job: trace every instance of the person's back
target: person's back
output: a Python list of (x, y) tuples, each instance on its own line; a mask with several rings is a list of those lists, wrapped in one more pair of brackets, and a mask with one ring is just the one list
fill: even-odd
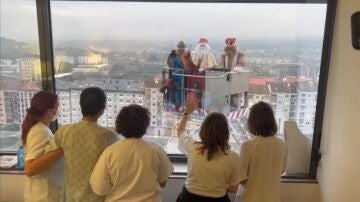
[(263, 102), (259, 102), (251, 107), (247, 125), (249, 132), (256, 136), (255, 138), (242, 144), (240, 156), (240, 174), (242, 179), (241, 182), (242, 187), (239, 190), (237, 196), (237, 201), (246, 202), (280, 202), (280, 196), (281, 174), (285, 171), (287, 153), (285, 143), (280, 138), (276, 137), (277, 130), (277, 126), (273, 111), (269, 104)]
[[(221, 197), (225, 195), (227, 191), (227, 185), (239, 183), (233, 180), (234, 176), (236, 178), (234, 172), (238, 171), (239, 158), (237, 154), (229, 149), (228, 154), (220, 154), (215, 158), (210, 161), (204, 155), (199, 152), (200, 144), (194, 142), (188, 137), (183, 136), (185, 137), (181, 137), (189, 140), (184, 140), (188, 143), (179, 143), (185, 145), (188, 148), (180, 148), (183, 152), (189, 151), (189, 153), (185, 153), (188, 157), (188, 165), (188, 173), (186, 182), (185, 187), (192, 193), (197, 194), (202, 196), (215, 197)], [(185, 141), (181, 139), (180, 141)]]
[[(280, 139), (274, 136), (270, 137), (255, 137), (254, 139), (247, 142), (243, 143), (242, 147), (242, 159), (241, 163), (248, 162), (248, 178), (244, 187), (245, 189), (245, 193), (242, 198), (241, 202), (280, 202), (280, 195), (281, 175), (284, 170), (285, 166), (286, 152), (286, 147), (284, 142)], [(244, 162), (243, 158), (247, 158)]]
[(64, 196), (66, 202), (85, 201), (89, 202), (94, 201), (103, 201), (104, 198), (95, 194), (92, 190), (89, 183), (89, 179), (98, 159), (106, 147), (114, 143), (117, 139), (116, 133), (97, 124), (98, 119), (104, 112), (106, 104), (106, 95), (102, 89), (95, 87), (91, 87), (83, 90), (80, 96), (80, 104), (83, 117), (79, 123), (63, 126), (56, 132), (54, 137), (50, 142), (46, 150), (51, 151), (61, 147), (64, 151), (65, 163), (65, 173)]
[(63, 162), (61, 158), (63, 154), (62, 148), (46, 154), (45, 153), (46, 146), (53, 134), (49, 127), (52, 121), (56, 120), (58, 108), (58, 97), (55, 93), (47, 91), (39, 91), (31, 99), (30, 104), (30, 108), (28, 108), (24, 119), (22, 123), (21, 139), (25, 150), (25, 162), (24, 173), (26, 176), (24, 191), (24, 201), (29, 202), (40, 201), (49, 202), (59, 202), (61, 198), (63, 181)]
[[(159, 146), (147, 142), (141, 139), (133, 138), (128, 138), (112, 145), (104, 151), (104, 157), (98, 161), (108, 166), (108, 171), (113, 189), (107, 195), (105, 201), (121, 201), (125, 202), (129, 201), (146, 202), (161, 201), (161, 189), (158, 178), (158, 174), (160, 171), (161, 155), (166, 155)], [(94, 181), (98, 178), (95, 173), (92, 177)], [(99, 170), (95, 170), (94, 171), (99, 172)]]
[(61, 127), (56, 133), (54, 137), (57, 144), (63, 148), (65, 159), (65, 201), (95, 201), (102, 200), (104, 198), (93, 193), (89, 183), (89, 179), (93, 169), (96, 164), (98, 159), (106, 147), (110, 145), (116, 141), (115, 133), (108, 129), (104, 128), (93, 122), (83, 120), (78, 123)]
[(228, 123), (226, 117), (220, 113), (212, 113), (207, 116), (201, 125), (199, 135), (200, 141), (196, 142), (190, 137), (185, 134), (186, 127), (189, 116), (199, 105), (199, 100), (194, 92), (187, 95), (187, 100), (184, 114), (181, 118), (177, 131), (177, 135), (179, 139), (178, 148), (182, 152), (187, 156), (188, 162), (188, 172), (186, 181), (182, 191), (177, 198), (176, 202), (231, 202), (227, 192), (232, 193), (236, 192), (241, 181), (239, 157), (236, 153), (231, 151), (229, 143), (230, 133)]
[(145, 141), (141, 138), (145, 135), (150, 119), (148, 110), (138, 105), (131, 105), (122, 108), (116, 119), (116, 131), (126, 138), (110, 146), (103, 152), (96, 165), (90, 178), (90, 184), (94, 192), (99, 195), (106, 196), (104, 201), (111, 202), (115, 201), (120, 202), (161, 202), (161, 188), (165, 186), (167, 179), (174, 169), (164, 150), (159, 146)]

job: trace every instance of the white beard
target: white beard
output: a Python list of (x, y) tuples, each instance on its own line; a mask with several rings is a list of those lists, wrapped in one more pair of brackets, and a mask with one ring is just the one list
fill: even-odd
[(209, 55), (210, 49), (210, 48), (208, 44), (198, 44), (195, 49), (195, 55), (196, 53), (197, 57), (201, 57), (199, 58), (206, 56), (208, 53)]

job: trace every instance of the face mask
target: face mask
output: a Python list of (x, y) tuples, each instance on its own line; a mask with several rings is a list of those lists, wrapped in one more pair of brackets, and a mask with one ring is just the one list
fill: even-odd
[(56, 112), (52, 119), (52, 121), (58, 120), (57, 119), (59, 115), (59, 110), (56, 110)]

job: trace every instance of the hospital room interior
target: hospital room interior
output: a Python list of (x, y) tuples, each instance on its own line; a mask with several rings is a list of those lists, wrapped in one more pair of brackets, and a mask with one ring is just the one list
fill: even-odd
[(357, 116), (360, 112), (360, 0), (113, 0), (0, 0), (0, 202), (242, 202), (360, 202), (360, 122)]

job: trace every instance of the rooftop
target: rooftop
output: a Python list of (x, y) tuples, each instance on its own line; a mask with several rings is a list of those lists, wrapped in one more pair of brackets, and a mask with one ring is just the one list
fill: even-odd
[(293, 94), (297, 93), (297, 85), (292, 83), (278, 82), (273, 82), (269, 84), (270, 93), (280, 93)]
[(251, 84), (250, 82), (249, 89), (249, 93), (252, 94), (270, 94), (270, 90), (268, 85), (266, 84)]
[(161, 81), (157, 81), (152, 80), (148, 81), (145, 81), (145, 88), (161, 88), (162, 86), (162, 85)]
[(277, 64), (273, 67), (278, 68), (299, 68), (303, 66), (303, 64), (299, 63), (281, 63)]
[(132, 92), (143, 92), (144, 90), (144, 81), (140, 80), (136, 80), (114, 79), (84, 79), (82, 80), (75, 80), (69, 81), (61, 80), (57, 80), (56, 85), (56, 87), (60, 90), (76, 89), (80, 90), (89, 87), (99, 87), (107, 91), (112, 91), (127, 92), (131, 91)]
[(42, 87), (42, 86), (41, 82), (18, 80), (1, 80), (0, 82), (1, 90), (4, 91), (39, 91)]
[(274, 78), (270, 77), (257, 77), (253, 78), (250, 78), (249, 83), (250, 85), (254, 84), (255, 85), (265, 85), (266, 83), (273, 82), (274, 80)]
[(318, 90), (318, 83), (313, 81), (309, 81), (307, 82), (299, 83), (298, 86), (298, 91), (301, 92), (317, 92)]

